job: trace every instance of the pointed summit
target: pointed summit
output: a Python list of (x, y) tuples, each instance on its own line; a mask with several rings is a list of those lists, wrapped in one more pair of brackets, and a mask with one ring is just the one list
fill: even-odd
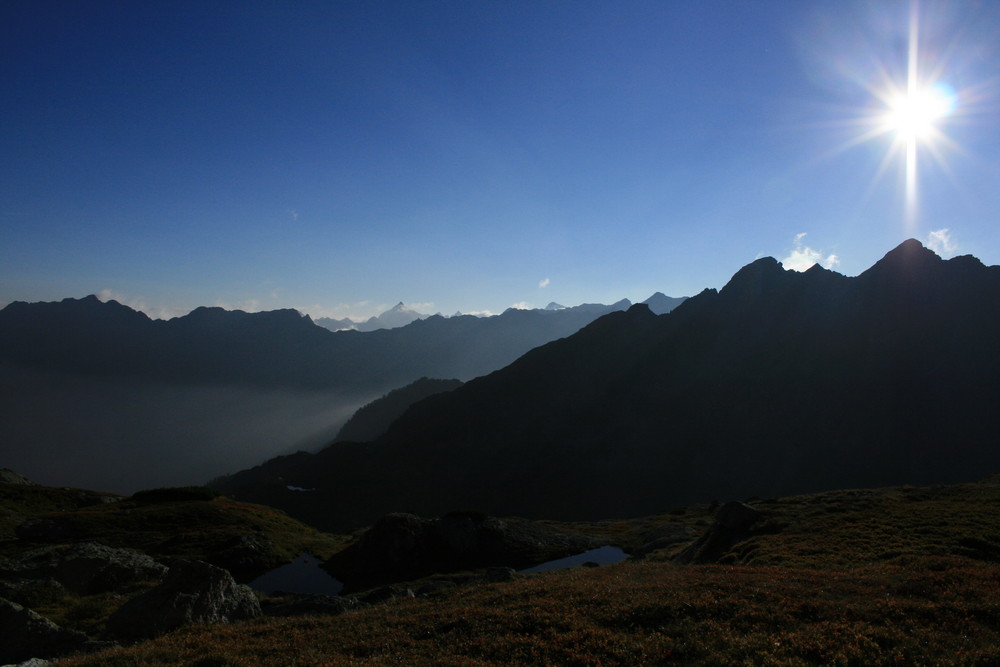
[(914, 239), (908, 239), (889, 252), (880, 260), (867, 270), (860, 274), (858, 278), (863, 280), (896, 280), (901, 279), (912, 280), (920, 277), (929, 278), (933, 272), (944, 265), (945, 261), (934, 252), (926, 248), (918, 241)]
[(686, 297), (670, 297), (661, 292), (657, 291), (642, 303), (648, 306), (653, 313), (658, 315), (668, 313), (688, 298)]
[(408, 325), (414, 321), (426, 318), (427, 316), (409, 308), (401, 301), (389, 310), (383, 312), (377, 316), (369, 318), (366, 322), (360, 323), (356, 326), (357, 330), (362, 331), (372, 331), (380, 329), (389, 329), (396, 328)]
[(772, 257), (763, 257), (745, 266), (736, 273), (718, 294), (725, 299), (734, 299), (740, 301), (752, 301), (770, 292), (786, 281), (788, 273), (777, 260)]
[(905, 241), (890, 251), (869, 270), (874, 270), (881, 266), (910, 266), (934, 264), (943, 261), (942, 258), (916, 240), (911, 238)]

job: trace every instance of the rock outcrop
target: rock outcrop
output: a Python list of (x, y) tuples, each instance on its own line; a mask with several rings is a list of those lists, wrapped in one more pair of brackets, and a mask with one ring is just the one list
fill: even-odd
[(128, 601), (108, 619), (107, 630), (109, 635), (122, 640), (135, 640), (155, 637), (187, 624), (224, 623), (261, 616), (261, 607), (252, 589), (244, 585), (237, 584), (228, 571), (200, 561), (177, 560), (173, 563), (165, 580), (158, 586)]
[(54, 577), (69, 589), (77, 593), (88, 594), (106, 591), (119, 591), (144, 581), (160, 580), (167, 574), (168, 568), (147, 555), (133, 549), (111, 547), (91, 542), (73, 545), (66, 550), (59, 561)]
[(85, 648), (90, 639), (84, 634), (74, 630), (63, 628), (33, 611), (7, 599), (0, 598), (0, 664), (18, 663), (33, 658), (46, 658), (59, 656)]
[(734, 545), (750, 536), (751, 528), (761, 518), (761, 514), (757, 509), (740, 502), (732, 501), (724, 504), (717, 511), (714, 524), (697, 540), (678, 555), (675, 560), (681, 563), (707, 563), (714, 562)]
[(7, 468), (2, 468), (0, 471), (0, 484), (7, 484), (33, 486), (37, 486), (38, 484), (16, 472)]
[(42, 581), (50, 579), (76, 593), (86, 595), (109, 591), (123, 591), (138, 583), (159, 580), (167, 574), (167, 568), (150, 557), (134, 549), (108, 547), (97, 543), (89, 542), (67, 546), (57, 545), (36, 548), (0, 560), (0, 580), (15, 582), (27, 580)]

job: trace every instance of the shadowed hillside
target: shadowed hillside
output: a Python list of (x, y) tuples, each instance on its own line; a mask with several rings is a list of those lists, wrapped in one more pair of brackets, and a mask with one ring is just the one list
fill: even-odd
[(206, 307), (167, 321), (155, 320), (114, 301), (102, 302), (94, 296), (51, 303), (12, 303), (0, 311), (0, 388), (7, 399), (0, 404), (0, 461), (49, 484), (98, 487), (126, 493), (142, 487), (196, 483), (274, 456), (299, 450), (314, 450), (330, 442), (355, 410), (389, 391), (424, 377), (470, 378), (500, 368), (533, 347), (570, 334), (600, 316), (630, 304), (584, 305), (555, 312), (514, 310), (490, 318), (432, 316), (403, 327), (367, 332), (329, 332), (293, 310), (248, 313)]
[(307, 497), (272, 486), (226, 487), (240, 497), (275, 504), (298, 516), (333, 528), (361, 525), (390, 510), (433, 515), (454, 507), (476, 508), (492, 514), (571, 519), (638, 515), (671, 505), (756, 495), (767, 496), (849, 486), (962, 481), (1000, 467), (994, 435), (1000, 425), (1000, 363), (995, 342), (1000, 339), (1000, 271), (966, 255), (945, 261), (915, 241), (906, 241), (861, 275), (851, 279), (816, 266), (802, 274), (785, 270), (770, 257), (743, 267), (721, 291), (707, 290), (666, 315), (656, 317), (643, 305), (602, 317), (573, 336), (532, 350), (510, 366), (419, 404), (398, 419), (384, 436), (367, 445), (337, 444), (321, 452), (309, 466), (283, 470), (287, 483), (317, 489)]

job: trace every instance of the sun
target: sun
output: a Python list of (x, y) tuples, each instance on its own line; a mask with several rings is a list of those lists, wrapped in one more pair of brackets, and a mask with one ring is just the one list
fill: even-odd
[(940, 133), (936, 125), (949, 114), (953, 106), (953, 98), (944, 91), (942, 86), (933, 86), (928, 88), (912, 90), (891, 96), (887, 101), (888, 109), (884, 118), (884, 126), (887, 131), (895, 133), (897, 139), (907, 144), (912, 142), (923, 143), (932, 142)]
[(879, 176), (892, 158), (901, 157), (905, 176), (904, 194), (905, 222), (910, 229), (916, 225), (918, 194), (918, 157), (921, 152), (927, 152), (938, 161), (942, 161), (942, 149), (951, 143), (940, 128), (955, 108), (956, 95), (941, 79), (939, 69), (928, 69), (920, 58), (918, 5), (913, 1), (910, 8), (907, 60), (905, 84), (900, 86), (887, 79), (882, 89), (873, 91), (883, 104), (882, 110), (873, 117), (874, 127), (864, 138), (871, 138), (881, 135), (889, 135), (892, 139), (889, 150), (879, 169)]

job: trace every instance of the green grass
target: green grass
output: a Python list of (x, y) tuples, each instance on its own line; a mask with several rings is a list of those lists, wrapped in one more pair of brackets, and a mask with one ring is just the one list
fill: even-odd
[[(14, 526), (28, 519), (53, 521), (70, 537), (60, 542), (94, 541), (109, 546), (137, 549), (165, 562), (175, 557), (208, 561), (229, 568), (239, 578), (241, 573), (233, 565), (242, 541), (248, 536), (263, 549), (264, 570), (282, 565), (300, 553), (309, 552), (323, 560), (345, 546), (347, 538), (322, 533), (291, 518), (279, 510), (204, 494), (196, 489), (158, 490), (137, 495), (139, 499), (118, 497), (116, 502), (93, 504), (97, 495), (91, 492), (56, 488), (0, 485), (0, 507), (4, 508), (8, 529), (0, 541), (0, 556), (9, 555), (39, 545), (13, 538)], [(82, 596), (63, 590), (29, 605), (37, 612), (59, 624), (97, 636), (102, 634), (107, 617), (130, 597), (156, 583), (148, 581), (133, 591)], [(244, 581), (256, 573), (242, 572)]]
[(8, 484), (0, 484), (0, 541), (15, 538), (15, 528), (26, 520), (50, 513), (70, 511), (101, 503), (103, 499), (118, 499), (120, 496), (77, 489)]
[[(521, 576), (510, 583), (472, 586), (450, 590), (426, 599), (404, 599), (342, 616), (259, 620), (235, 625), (191, 627), (135, 646), (64, 661), (60, 665), (377, 665), (400, 664), (473, 665), (542, 664), (579, 665), (1000, 665), (1000, 564), (995, 547), (1000, 541), (1000, 482), (994, 478), (979, 483), (942, 487), (851, 490), (752, 502), (763, 514), (753, 533), (722, 556), (720, 564), (685, 566), (668, 561), (684, 544), (673, 545), (638, 562)], [(574, 524), (569, 528), (602, 535), (625, 546), (638, 546), (665, 523), (704, 529), (710, 508), (694, 506), (643, 519)]]
[(114, 503), (97, 505), (68, 511), (37, 513), (35, 519), (54, 521), (74, 541), (93, 540), (109, 546), (135, 548), (157, 558), (193, 558), (212, 562), (239, 543), (242, 537), (251, 536), (265, 546), (272, 567), (286, 562), (302, 551), (307, 551), (322, 559), (341, 549), (346, 539), (322, 533), (291, 518), (278, 509), (220, 498), (193, 503), (185, 500), (150, 503), (124, 499)]
[(957, 558), (977, 562), (1000, 563), (1000, 480), (990, 478), (981, 483), (930, 487), (900, 487), (870, 490), (849, 490), (763, 501), (754, 504), (765, 516), (755, 530), (758, 534), (736, 546), (721, 559), (726, 563), (839, 569), (879, 563), (907, 564)]
[(636, 664), (798, 665), (993, 664), (1000, 660), (1000, 637), (997, 626), (1000, 574), (995, 567), (958, 568), (932, 576), (897, 566), (872, 566), (844, 572), (724, 566), (679, 566), (663, 563), (637, 563), (522, 577), (512, 583), (461, 589), (429, 600), (408, 599), (341, 616), (262, 620), (229, 626), (190, 627), (135, 647), (60, 662), (65, 665), (188, 665), (207, 657), (231, 665), (349, 665), (416, 664), (471, 665), (541, 664), (583, 665)]

